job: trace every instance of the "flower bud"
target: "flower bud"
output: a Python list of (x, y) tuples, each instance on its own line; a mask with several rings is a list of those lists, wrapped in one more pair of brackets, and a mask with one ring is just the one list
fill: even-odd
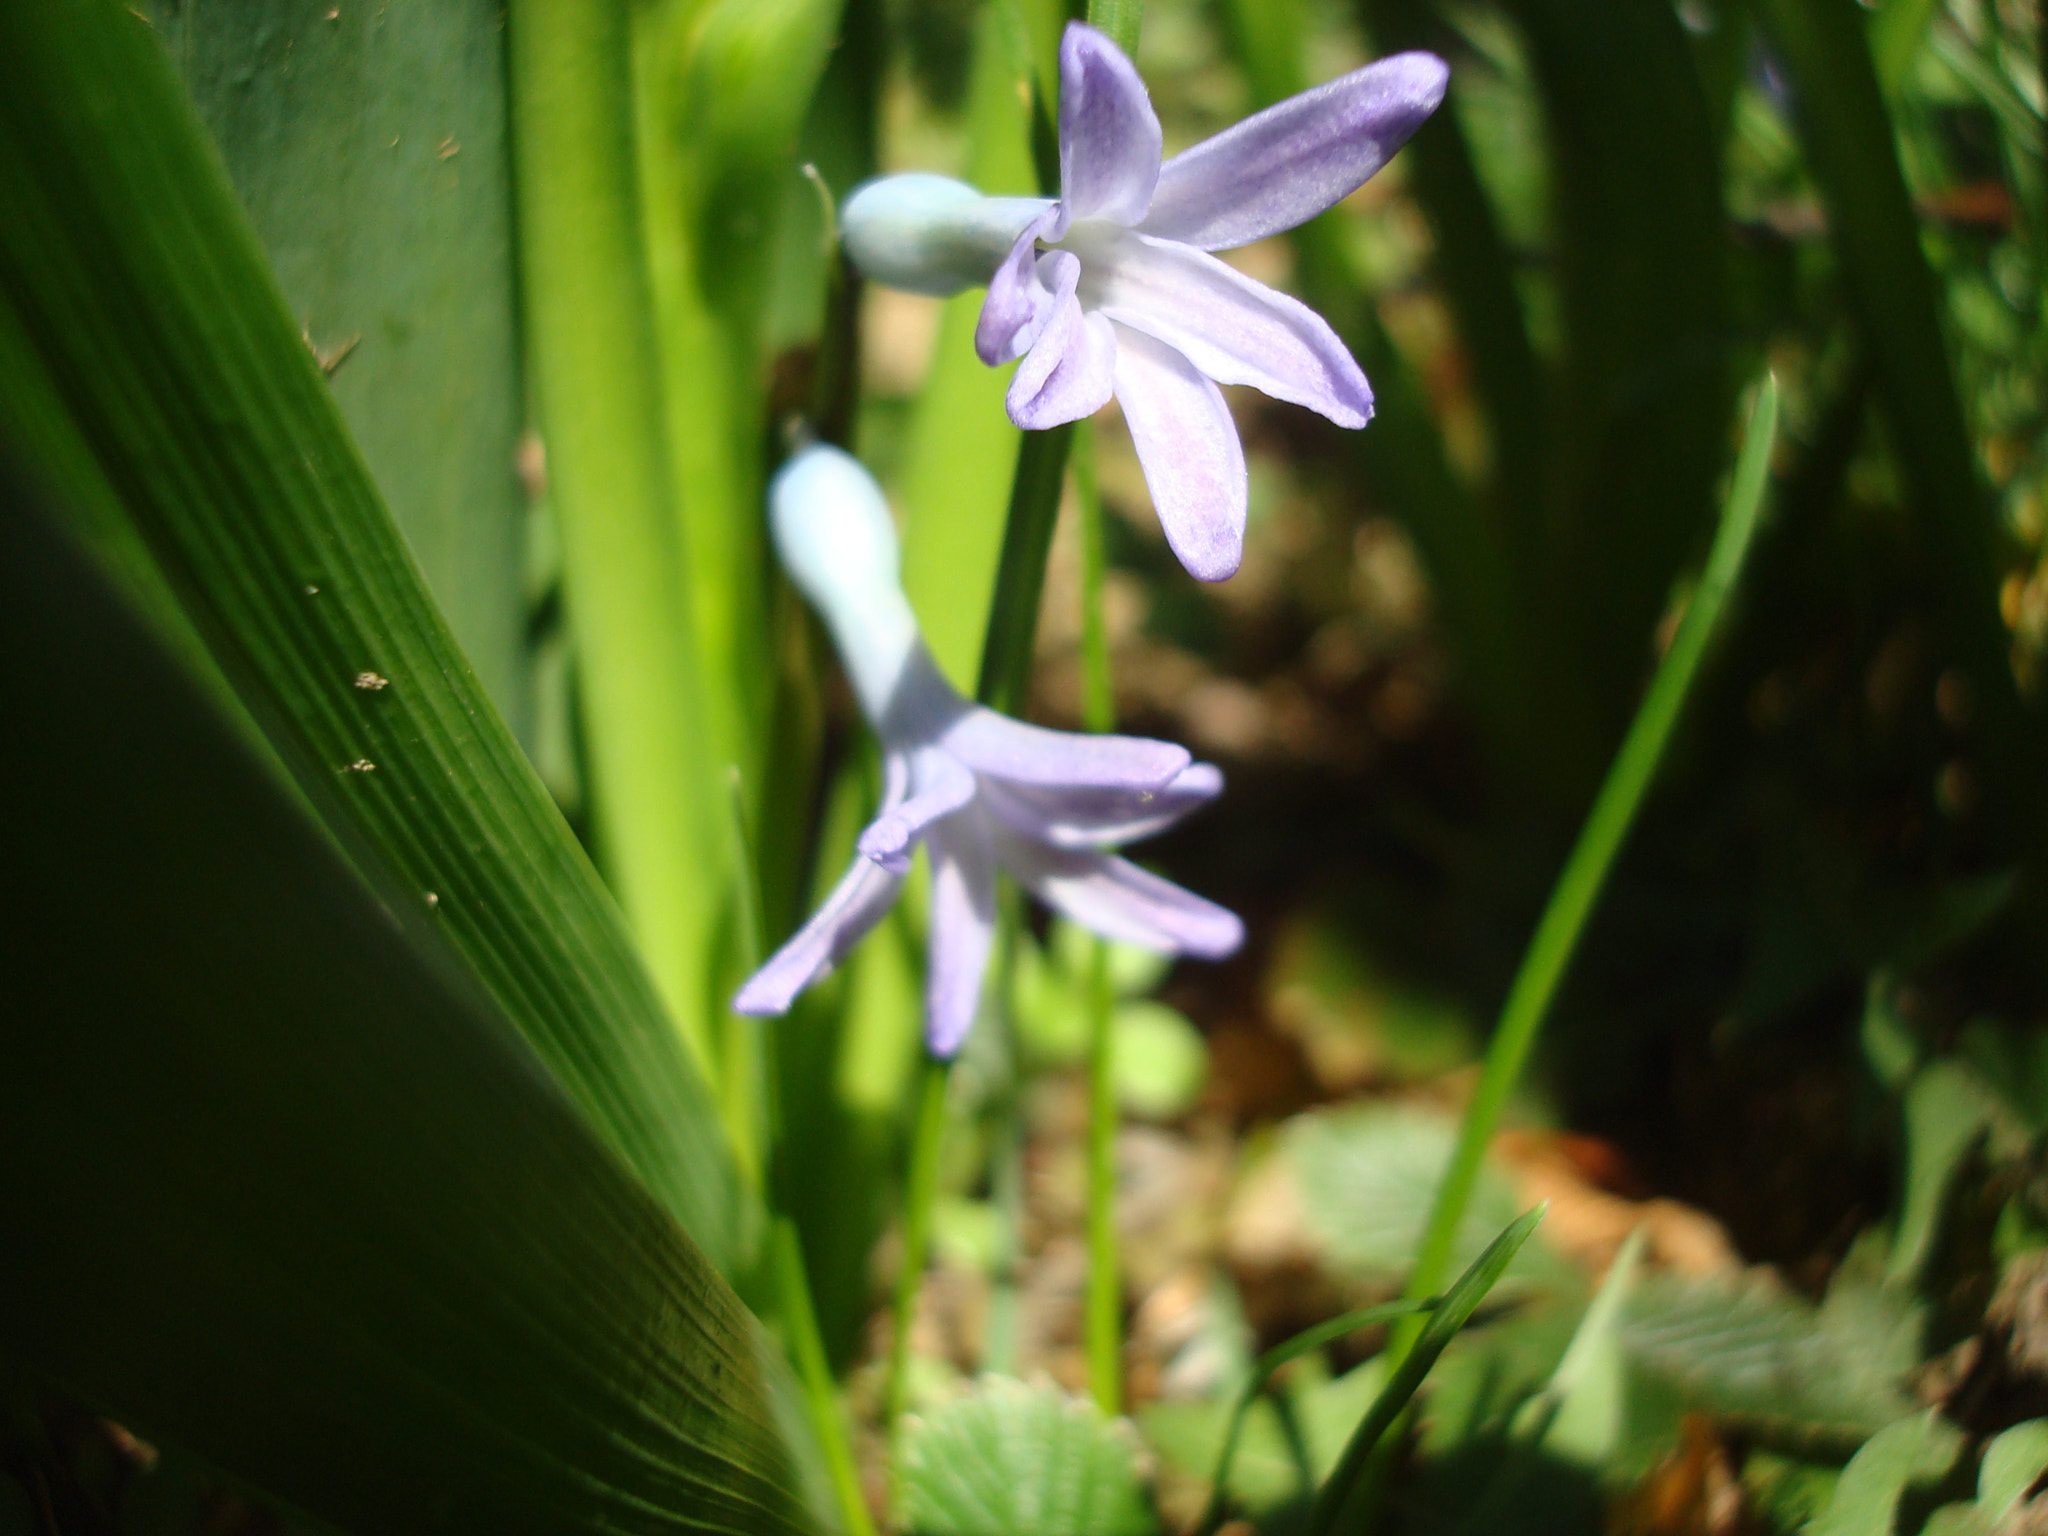
[(861, 704), (871, 721), (880, 721), (918, 643), (917, 623), (901, 587), (899, 544), (880, 486), (855, 457), (822, 443), (801, 450), (779, 470), (769, 489), (771, 531), (781, 560), (794, 582), (828, 623)]
[(871, 180), (850, 194), (840, 214), (844, 249), (866, 277), (902, 291), (944, 297), (988, 282), (1026, 227), (1052, 204), (1045, 198), (987, 197), (965, 182), (928, 174), (899, 174)]

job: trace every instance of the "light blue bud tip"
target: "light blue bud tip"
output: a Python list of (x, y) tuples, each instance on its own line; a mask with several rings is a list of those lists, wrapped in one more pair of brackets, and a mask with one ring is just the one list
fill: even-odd
[(1051, 204), (1046, 199), (985, 196), (967, 183), (931, 174), (905, 173), (872, 180), (855, 189), (844, 205), (840, 218), (843, 243), (854, 264), (870, 279), (905, 291), (943, 297), (987, 283), (1026, 226)]
[(776, 549), (791, 578), (829, 624), (856, 691), (871, 719), (880, 719), (917, 641), (915, 619), (901, 588), (899, 543), (880, 485), (857, 459), (837, 448), (819, 444), (796, 453), (775, 476), (768, 490), (770, 525)]

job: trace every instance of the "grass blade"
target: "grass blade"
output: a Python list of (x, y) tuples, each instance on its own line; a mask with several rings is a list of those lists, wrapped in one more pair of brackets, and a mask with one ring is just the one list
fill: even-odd
[(1449, 1165), (1438, 1190), (1407, 1289), (1411, 1297), (1433, 1294), (1441, 1286), (1488, 1145), (1622, 844), (1647, 792), (1744, 563), (1762, 509), (1777, 421), (1778, 393), (1775, 379), (1766, 376), (1758, 390), (1718, 531), (1696, 590), (1568, 858), (1511, 987)]
[(1307, 1525), (1308, 1536), (1330, 1536), (1383, 1435), (1404, 1410), (1440, 1354), (1462, 1328), (1547, 1212), (1547, 1201), (1521, 1216), (1496, 1238), (1434, 1308), (1413, 1347), (1403, 1356), (1349, 1440), (1340, 1462), (1318, 1494)]

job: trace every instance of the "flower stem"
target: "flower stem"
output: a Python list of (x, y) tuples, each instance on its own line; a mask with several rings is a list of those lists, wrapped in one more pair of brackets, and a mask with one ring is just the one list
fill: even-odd
[(1121, 1297), (1115, 1218), (1116, 1186), (1115, 1145), (1119, 1114), (1113, 1077), (1112, 1032), (1113, 1001), (1110, 984), (1107, 941), (1096, 939), (1092, 951), (1089, 983), (1090, 1033), (1088, 1068), (1087, 1217), (1088, 1276), (1086, 1295), (1085, 1334), (1090, 1390), (1103, 1413), (1113, 1417), (1121, 1412)]
[[(1110, 985), (1108, 944), (1098, 937), (1093, 944), (1088, 995), (1089, 1017), (1087, 1183), (1087, 1239), (1089, 1260), (1085, 1318), (1085, 1336), (1091, 1391), (1103, 1413), (1113, 1416), (1121, 1412), (1121, 1294), (1115, 1222), (1117, 1102), (1113, 1072), (1113, 993)], [(1115, 709), (1104, 605), (1106, 559), (1101, 507), (1094, 474), (1093, 437), (1084, 429), (1075, 440), (1072, 460), (1081, 538), (1083, 718), (1087, 730), (1106, 733), (1115, 727)]]
[(945, 1105), (950, 1062), (927, 1055), (924, 1059), (904, 1202), (902, 1253), (894, 1300), (893, 1332), (884, 1400), (884, 1423), (891, 1435), (907, 1404), (911, 1333), (929, 1245), (932, 1210), (936, 1199), (940, 1150), (945, 1128)]
[(1087, 23), (1110, 38), (1126, 55), (1135, 59), (1143, 9), (1143, 0), (1089, 0), (1087, 8)]
[(1045, 430), (1024, 433), (1008, 511), (977, 691), (978, 702), (1003, 712), (1022, 716), (1027, 699), (1040, 601), (1074, 427), (1071, 423)]
[(797, 1369), (848, 1536), (874, 1536), (875, 1527), (864, 1496), (815, 1313), (796, 1226), (787, 1216), (778, 1216), (775, 1223), (773, 1261), (786, 1349)]

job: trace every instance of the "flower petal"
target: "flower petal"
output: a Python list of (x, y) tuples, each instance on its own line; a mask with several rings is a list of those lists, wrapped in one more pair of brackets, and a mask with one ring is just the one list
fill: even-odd
[(1017, 784), (991, 778), (982, 781), (983, 803), (1011, 829), (1056, 847), (1086, 849), (1118, 845), (1156, 834), (1220, 793), (1223, 782), (1221, 772), (1209, 763), (1193, 763), (1163, 789), (1152, 791), (1090, 786), (1061, 788)]
[(1064, 31), (1060, 50), (1061, 82), (1059, 125), (1062, 207), (1069, 219), (1101, 218), (1129, 227), (1145, 216), (1161, 169), (1162, 133), (1144, 86), (1133, 64), (1107, 36), (1081, 23), (1071, 21)]
[(1339, 201), (1372, 176), (1399, 149), (1443, 99), (1449, 68), (1432, 53), (1397, 54), (1281, 102), (1178, 154), (1162, 168), (1149, 211), (1139, 227), (1146, 233), (1210, 250), (1239, 246), (1294, 227)]
[(916, 752), (913, 767), (915, 791), (900, 803), (887, 809), (861, 833), (857, 846), (859, 853), (893, 875), (906, 874), (910, 866), (912, 847), (933, 822), (960, 809), (976, 796), (976, 776), (955, 758), (941, 749), (927, 748)]
[(1246, 469), (1236, 428), (1218, 387), (1175, 349), (1127, 327), (1118, 327), (1115, 388), (1167, 540), (1184, 567), (1199, 580), (1218, 581), (1233, 575), (1241, 561), (1247, 502)]
[(1190, 765), (1191, 755), (1179, 745), (1145, 738), (1060, 732), (1023, 723), (977, 706), (946, 730), (940, 743), (977, 773), (1017, 783), (1063, 789), (1090, 786), (1136, 790), (1162, 790)]
[(1070, 292), (1060, 300), (1051, 321), (1013, 377), (1005, 403), (1011, 422), (1024, 430), (1042, 430), (1090, 416), (1107, 404), (1113, 393), (1116, 340), (1113, 324), (1101, 314), (1085, 314)]
[(991, 945), (995, 919), (995, 860), (988, 819), (970, 810), (933, 825), (927, 839), (933, 860), (926, 996), (927, 1045), (933, 1055), (948, 1060), (958, 1052), (974, 1022)]
[[(1041, 263), (1037, 241), (1061, 238), (1066, 220), (1056, 203), (1025, 227), (992, 277), (977, 323), (975, 345), (982, 362), (992, 367), (1022, 357), (1035, 343), (1052, 316), (1061, 286), (1069, 293), (1079, 270), (1070, 257), (1067, 263)], [(1055, 279), (1053, 287), (1045, 281), (1048, 276)]]
[(1023, 885), (1049, 906), (1100, 935), (1165, 952), (1217, 959), (1234, 952), (1243, 941), (1243, 925), (1235, 914), (1113, 855), (1052, 848), (998, 825), (995, 834), (997, 857)]
[(785, 1013), (798, 993), (829, 972), (889, 910), (897, 896), (902, 879), (864, 858), (856, 858), (824, 904), (742, 987), (731, 1005), (740, 1014), (759, 1016)]
[(1347, 429), (1362, 427), (1373, 413), (1373, 396), (1360, 368), (1330, 326), (1309, 307), (1240, 273), (1217, 258), (1187, 245), (1125, 232), (1083, 255), (1083, 303), (1176, 349), (1202, 373), (1221, 383), (1252, 385), (1272, 397), (1307, 406)]

